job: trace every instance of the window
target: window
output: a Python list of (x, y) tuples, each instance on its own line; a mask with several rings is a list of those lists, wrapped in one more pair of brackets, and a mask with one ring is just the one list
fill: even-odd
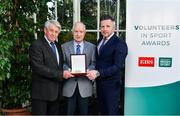
[(63, 36), (62, 42), (64, 42), (72, 39), (71, 31), (72, 25), (73, 27), (73, 22), (80, 21), (82, 21), (86, 26), (87, 32), (86, 36), (88, 40), (86, 41), (95, 42), (96, 42), (97, 39), (99, 39), (99, 20), (101, 15), (104, 14), (109, 14), (115, 19), (116, 25), (116, 33), (118, 36), (122, 36), (125, 40), (125, 27), (126, 21), (125, 23), (126, 5), (126, 0), (55, 0), (57, 1), (53, 0), (52, 1), (47, 3), (51, 5), (49, 5), (49, 9), (48, 11), (50, 15), (50, 17), (57, 20), (61, 23), (62, 27), (62, 34), (59, 36)]

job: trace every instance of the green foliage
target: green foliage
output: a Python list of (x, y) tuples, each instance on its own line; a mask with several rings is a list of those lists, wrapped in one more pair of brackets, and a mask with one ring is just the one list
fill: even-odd
[(31, 0), (21, 0), (23, 1), (15, 0), (2, 0), (0, 4), (0, 58), (0, 100), (1, 98), (0, 104), (2, 108), (22, 107), (23, 104), (27, 104), (30, 102), (31, 78), (30, 76), (31, 72), (29, 65), (28, 53), (28, 49), (33, 37), (34, 27), (33, 19), (31, 17), (32, 15), (36, 10), (35, 2)]
[(0, 49), (1, 47), (0, 52), (0, 80), (5, 80), (5, 78), (9, 78), (10, 76), (10, 72), (11, 66), (10, 61), (11, 53), (9, 52), (11, 47), (12, 47), (13, 44), (12, 41), (10, 41), (4, 37), (3, 38), (4, 32), (4, 31), (2, 27), (2, 25), (0, 25)]
[(60, 36), (58, 40), (58, 42), (62, 44), (63, 43), (70, 41), (73, 39), (73, 36), (71, 31), (67, 32), (61, 32)]
[(59, 0), (57, 4), (59, 5), (57, 5), (58, 7), (58, 20), (60, 23), (63, 29), (70, 30), (71, 30), (73, 23), (73, 4), (72, 0)]
[(11, 40), (10, 42), (7, 40), (2, 40), (1, 38), (0, 43), (1, 43), (0, 47), (1, 49), (0, 50), (0, 55), (1, 53), (0, 58), (0, 80), (5, 80), (5, 78), (9, 78), (10, 76), (10, 70), (11, 66), (10, 61), (10, 55), (11, 55), (9, 51), (10, 47), (12, 44)]
[(96, 44), (96, 38), (97, 40), (96, 35), (97, 37), (96, 33), (86, 33), (85, 38), (85, 40), (94, 44)]
[(87, 29), (96, 29), (97, 27), (97, 5), (96, 1), (90, 0), (83, 0), (81, 3), (81, 19), (83, 23), (84, 21), (84, 25), (85, 24)]

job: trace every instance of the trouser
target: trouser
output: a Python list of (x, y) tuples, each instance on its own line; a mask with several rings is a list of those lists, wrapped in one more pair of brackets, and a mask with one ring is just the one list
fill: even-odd
[(59, 113), (60, 106), (59, 99), (57, 99), (54, 101), (48, 101), (36, 99), (32, 99), (32, 115), (58, 115)]
[(76, 89), (72, 97), (68, 97), (67, 100), (67, 115), (74, 115), (76, 110), (77, 110), (77, 106), (78, 106), (80, 115), (88, 115), (88, 97), (84, 98), (82, 98), (79, 92), (78, 86), (77, 84)]

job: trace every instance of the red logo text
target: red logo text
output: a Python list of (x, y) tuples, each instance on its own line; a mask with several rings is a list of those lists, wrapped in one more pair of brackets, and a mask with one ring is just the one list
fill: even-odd
[(145, 67), (154, 67), (154, 57), (139, 57), (138, 60), (138, 66)]

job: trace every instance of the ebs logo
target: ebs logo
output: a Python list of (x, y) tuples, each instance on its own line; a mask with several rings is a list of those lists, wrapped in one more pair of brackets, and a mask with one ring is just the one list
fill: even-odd
[(155, 61), (154, 62), (154, 57), (139, 57), (138, 60), (138, 66), (143, 67), (154, 67)]

